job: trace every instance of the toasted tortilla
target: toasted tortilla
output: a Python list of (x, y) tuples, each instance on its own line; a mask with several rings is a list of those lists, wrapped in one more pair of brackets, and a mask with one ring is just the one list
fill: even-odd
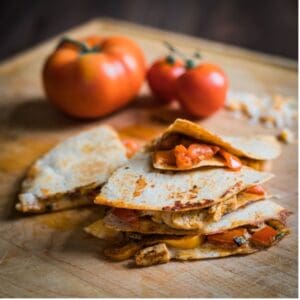
[(153, 168), (151, 164), (151, 153), (139, 153), (125, 165), (116, 170), (102, 188), (100, 194), (95, 198), (95, 203), (115, 207), (142, 210), (179, 211), (198, 209), (206, 207), (227, 199), (250, 186), (262, 183), (273, 177), (271, 173), (260, 172), (244, 166), (239, 172), (233, 172), (223, 168), (205, 168), (200, 171), (194, 170), (183, 172), (162, 172)]
[[(122, 261), (134, 257), (137, 266), (149, 266), (162, 263), (166, 263), (172, 260), (197, 260), (223, 257), (227, 256), (243, 254), (248, 254), (271, 247), (277, 243), (287, 235), (289, 234), (289, 230), (284, 223), (279, 220), (274, 220), (260, 223), (256, 227), (244, 228), (243, 235), (237, 240), (234, 239), (232, 244), (224, 243), (220, 239), (215, 242), (205, 235), (201, 234), (200, 235), (184, 236), (157, 235), (143, 236), (137, 239), (133, 237), (123, 241), (123, 243), (106, 248), (104, 252), (105, 256), (113, 260)], [(253, 242), (252, 237), (255, 231), (266, 226), (272, 226), (276, 231), (274, 239), (270, 240), (268, 244)], [(239, 227), (241, 229), (244, 227)]]
[(265, 221), (275, 219), (273, 220), (278, 220), (284, 223), (287, 217), (290, 213), (286, 209), (274, 202), (270, 200), (264, 200), (262, 201), (255, 202), (237, 210), (233, 212), (223, 216), (218, 222), (210, 222), (206, 223), (202, 230), (202, 234), (212, 234), (222, 232), (226, 230), (231, 229), (242, 226), (249, 225), (256, 225)]
[[(266, 135), (244, 136), (237, 137), (229, 136), (221, 136), (211, 131), (204, 128), (198, 124), (182, 119), (178, 119), (172, 124), (171, 124), (164, 134), (153, 143), (153, 147), (149, 147), (150, 152), (159, 149), (160, 142), (166, 139), (172, 134), (177, 133), (190, 137), (202, 143), (219, 146), (220, 147), (232, 154), (245, 159), (243, 163), (261, 170), (266, 161), (276, 159), (280, 154), (281, 150), (280, 145), (274, 136)], [(184, 170), (197, 168), (207, 166), (225, 166), (223, 160), (215, 157), (207, 160), (203, 160), (189, 168), (185, 168)], [(182, 170), (176, 166), (170, 166), (157, 161), (153, 160), (153, 166), (158, 169), (169, 170)], [(253, 161), (260, 160), (259, 164), (254, 164)]]
[(119, 239), (121, 234), (120, 232), (106, 226), (105, 225), (102, 218), (93, 223), (88, 226), (87, 225), (84, 229), (84, 231), (100, 239), (107, 240), (114, 240)]
[(189, 230), (179, 229), (173, 228), (162, 223), (157, 223), (149, 219), (142, 219), (136, 224), (127, 223), (121, 220), (112, 213), (108, 213), (104, 219), (104, 223), (107, 228), (122, 232), (136, 232), (144, 234), (159, 234), (182, 235), (207, 234), (212, 234), (246, 225), (255, 225), (270, 219), (276, 219), (284, 222), (288, 215), (287, 210), (270, 200), (264, 200), (248, 204), (248, 205), (228, 214), (224, 215), (220, 220), (216, 222), (210, 219), (202, 222), (204, 224), (197, 229)]
[(127, 162), (126, 150), (115, 131), (110, 126), (100, 126), (95, 128), (82, 132), (63, 141), (35, 162), (29, 170), (22, 184), (22, 188), (16, 208), (23, 212), (40, 212), (70, 208), (93, 203), (95, 192), (99, 192), (99, 188), (108, 178), (114, 170)]

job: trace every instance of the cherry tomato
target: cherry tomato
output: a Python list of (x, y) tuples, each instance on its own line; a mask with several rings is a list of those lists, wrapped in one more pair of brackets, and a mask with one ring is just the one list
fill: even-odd
[(206, 117), (211, 115), (224, 106), (225, 101), (228, 88), (228, 81), (226, 76), (222, 69), (215, 65), (207, 63), (203, 63), (195, 67), (189, 69), (176, 80), (176, 91), (177, 97), (184, 109), (193, 116), (200, 117)]
[(150, 87), (154, 95), (166, 103), (168, 103), (176, 99), (176, 95), (175, 84), (177, 78), (185, 72), (185, 69), (182, 62), (179, 60), (174, 60), (169, 57), (162, 59), (155, 62), (150, 68), (147, 75), (147, 79)]

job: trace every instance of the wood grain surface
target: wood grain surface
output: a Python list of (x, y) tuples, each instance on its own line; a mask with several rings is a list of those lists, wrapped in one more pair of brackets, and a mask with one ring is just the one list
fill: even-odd
[[(73, 133), (86, 128), (105, 123), (115, 126), (123, 136), (130, 136), (142, 142), (155, 136), (168, 124), (157, 121), (162, 116), (171, 122), (175, 115), (170, 111), (155, 105), (145, 85), (136, 102), (129, 107), (106, 118), (95, 121), (82, 122), (69, 119), (55, 110), (45, 101), (40, 80), (42, 62), (58, 41), (58, 37), (1, 64), (0, 67), (0, 251), (0, 296), (5, 297), (197, 297), (297, 297), (297, 251), (297, 145), (284, 145), (281, 157), (274, 162), (273, 171), (276, 176), (268, 185), (271, 192), (279, 198), (275, 200), (293, 212), (288, 222), (293, 232), (278, 245), (266, 251), (247, 256), (192, 262), (176, 262), (142, 269), (129, 267), (128, 262), (113, 263), (104, 259), (101, 253), (104, 243), (85, 234), (81, 228), (96, 219), (100, 209), (94, 207), (49, 214), (24, 216), (15, 212), (14, 206), (21, 179), (29, 165), (58, 141)], [(137, 41), (145, 52), (149, 62), (165, 53), (161, 41), (168, 40), (186, 52), (201, 49), (205, 58), (221, 65), (229, 75), (232, 89), (260, 94), (280, 93), (297, 97), (297, 64), (289, 60), (264, 55), (207, 41), (106, 19), (92, 21), (68, 33), (74, 37), (90, 34), (125, 34)], [(202, 120), (201, 124), (225, 134), (278, 133), (273, 129), (267, 129), (259, 125), (250, 125), (246, 119), (236, 120), (227, 111), (221, 111), (208, 120)]]

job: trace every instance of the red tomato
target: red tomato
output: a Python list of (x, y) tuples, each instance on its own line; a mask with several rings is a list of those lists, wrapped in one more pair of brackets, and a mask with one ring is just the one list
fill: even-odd
[(256, 185), (249, 187), (245, 189), (245, 192), (248, 193), (260, 195), (264, 195), (266, 193), (263, 187), (259, 185)]
[(50, 102), (65, 113), (74, 117), (83, 118), (92, 118), (104, 116), (128, 104), (137, 94), (144, 80), (146, 73), (146, 67), (143, 53), (136, 43), (125, 37), (106, 37), (92, 36), (79, 41), (75, 40), (65, 39), (49, 57), (45, 63), (43, 71), (43, 81), (46, 94)]
[(184, 109), (193, 116), (200, 117), (205, 117), (209, 116), (224, 106), (225, 101), (228, 88), (228, 81), (225, 74), (221, 68), (213, 64), (203, 63), (196, 67), (189, 69), (176, 80), (176, 89), (177, 97)]
[(155, 62), (150, 68), (147, 75), (147, 79), (150, 87), (154, 95), (165, 102), (168, 103), (176, 99), (175, 82), (177, 78), (185, 72), (185, 69), (182, 62), (179, 60), (173, 61), (166, 58), (165, 59), (161, 59)]
[(224, 232), (211, 235), (208, 235), (207, 238), (208, 241), (215, 244), (220, 244), (226, 246), (236, 246), (236, 244), (234, 240), (237, 237), (241, 237), (245, 236), (246, 232), (246, 229), (244, 228), (238, 228), (236, 229), (232, 229)]
[(238, 157), (235, 156), (220, 148), (219, 153), (225, 160), (226, 166), (232, 170), (238, 171), (239, 170), (242, 168), (242, 164)]
[(138, 222), (139, 219), (138, 216), (134, 210), (129, 209), (117, 208), (113, 208), (112, 211), (113, 214), (122, 220), (128, 223), (134, 223)]
[(271, 246), (277, 234), (277, 231), (273, 228), (267, 225), (261, 229), (257, 231), (252, 235), (251, 240), (256, 246), (267, 247)]

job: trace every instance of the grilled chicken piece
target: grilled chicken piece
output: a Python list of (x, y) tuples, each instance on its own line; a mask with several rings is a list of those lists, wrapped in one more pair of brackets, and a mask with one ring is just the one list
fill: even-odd
[(133, 243), (129, 243), (124, 246), (118, 247), (106, 248), (104, 251), (104, 255), (109, 258), (116, 261), (122, 261), (130, 258), (131, 257), (139, 250), (143, 247), (143, 244)]
[(237, 209), (238, 207), (238, 201), (237, 196), (234, 196), (223, 202), (219, 203), (218, 203), (210, 207), (208, 211), (209, 218), (214, 221), (219, 221), (222, 217), (223, 215), (233, 211)]
[(135, 261), (137, 266), (144, 266), (142, 267), (158, 264), (166, 263), (170, 261), (171, 260), (171, 256), (169, 251), (165, 243), (160, 243), (153, 246), (148, 247), (141, 250), (135, 255)]

